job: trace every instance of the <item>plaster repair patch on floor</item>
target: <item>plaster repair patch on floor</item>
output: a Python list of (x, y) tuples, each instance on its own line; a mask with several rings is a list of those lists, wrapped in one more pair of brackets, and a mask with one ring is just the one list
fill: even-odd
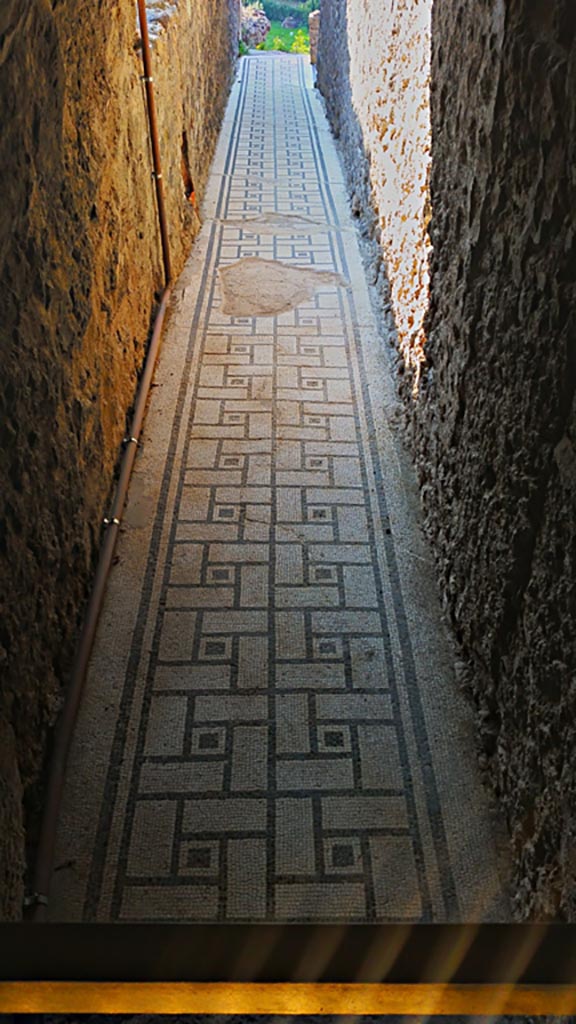
[(224, 315), (235, 317), (276, 316), (289, 311), (308, 301), (324, 286), (348, 287), (347, 281), (338, 273), (294, 266), (275, 260), (267, 260), (256, 257), (246, 257), (230, 265), (218, 268), (222, 292), (222, 311)]
[(334, 229), (334, 225), (328, 224), (323, 220), (292, 213), (282, 213), (274, 211), (266, 211), (259, 215), (238, 220), (228, 220), (224, 222), (227, 227), (233, 227), (251, 231), (257, 230), (257, 234), (276, 234), (297, 232), (301, 235), (304, 231), (309, 234), (318, 231), (324, 231), (328, 228)]

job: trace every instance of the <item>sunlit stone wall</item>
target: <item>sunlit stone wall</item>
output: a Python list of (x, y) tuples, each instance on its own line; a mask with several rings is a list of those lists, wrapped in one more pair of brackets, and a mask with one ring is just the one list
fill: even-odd
[[(2, 0), (0, 7), (0, 163), (4, 172), (0, 207), (0, 551), (0, 918), (18, 918), (22, 909), (25, 827), (32, 847), (41, 804), (46, 750), (68, 674), (84, 600), (90, 583), (120, 448), (144, 356), (151, 320), (163, 280), (134, 3), (111, 0)], [(199, 226), (184, 187), (190, 174), (201, 199), (238, 53), (238, 0), (158, 0), (150, 10), (154, 31), (154, 73), (174, 272), (180, 270)]]
[(430, 214), (428, 187), (430, 159), (430, 125), (429, 102), (431, 0), (324, 0), (321, 10), (322, 21), (318, 68), (319, 82), (333, 122), (343, 141), (342, 150), (351, 187), (353, 212), (365, 221), (365, 229), (380, 247), (373, 251), (373, 277), (380, 275), (383, 289), (389, 284), (390, 303), (397, 330), (397, 340), (411, 390), (417, 391), (424, 352), (424, 318), (427, 307), (429, 282), (427, 226)]

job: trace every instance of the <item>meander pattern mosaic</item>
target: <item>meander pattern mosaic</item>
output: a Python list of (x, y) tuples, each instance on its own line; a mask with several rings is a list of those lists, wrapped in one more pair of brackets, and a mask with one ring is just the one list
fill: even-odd
[[(84, 910), (85, 919), (230, 921), (417, 920), (457, 918), (458, 906), (420, 700), (377, 456), (373, 443), (360, 344), (354, 328), (354, 293), (348, 288), (322, 285), (311, 301), (275, 317), (235, 318), (222, 314), (216, 268), (251, 255), (348, 275), (346, 251), (356, 240), (339, 225), (300, 58), (279, 60), (245, 59), (227, 160), (191, 342), (190, 387), (194, 390), (182, 461), (167, 466), (176, 495), (165, 567), (150, 554), (142, 608), (152, 640), (148, 652), (135, 637), (124, 696), (128, 706), (141, 685), (141, 715), (132, 747), (118, 726)], [(316, 225), (267, 232), (238, 222), (270, 211), (310, 218)], [(408, 745), (402, 707), (409, 709), (412, 743)], [(158, 600), (149, 598), (159, 572)]]

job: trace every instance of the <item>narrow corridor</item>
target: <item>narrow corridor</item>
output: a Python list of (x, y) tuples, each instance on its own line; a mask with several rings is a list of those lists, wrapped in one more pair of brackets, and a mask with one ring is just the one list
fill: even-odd
[(230, 102), (204, 208), (204, 226), (176, 293), (98, 637), (69, 768), (53, 886), (52, 920), (137, 921), (359, 921), (504, 920), (508, 914), (498, 870), (492, 819), (477, 770), (471, 722), (454, 677), (453, 654), (442, 623), (429, 554), (420, 536), (414, 486), (389, 420), (394, 410), (393, 386), (376, 332), (337, 155), (305, 58), (263, 54), (243, 59)]

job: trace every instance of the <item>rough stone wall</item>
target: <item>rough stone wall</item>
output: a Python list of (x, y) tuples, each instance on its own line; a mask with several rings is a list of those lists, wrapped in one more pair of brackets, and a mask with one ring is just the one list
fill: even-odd
[(372, 274), (386, 293), (395, 324), (402, 366), (410, 382), (409, 391), (417, 390), (423, 357), (424, 337), (423, 323), (427, 308), (429, 239), (426, 231), (429, 219), (428, 182), (430, 155), (429, 85), (431, 0), (324, 0), (321, 10), (321, 36), (319, 46), (318, 79), (333, 126), (342, 139), (342, 153), (351, 189), (353, 212), (362, 220), (364, 232), (372, 238)]
[(473, 661), (471, 686), (480, 713), (491, 772), (510, 823), (516, 866), (516, 907), (519, 915), (575, 917), (576, 907), (576, 491), (576, 179), (574, 175), (576, 127), (576, 11), (571, 1), (484, 0), (475, 4), (435, 5), (433, 23), (432, 101), (433, 157), (431, 182), (433, 257), (427, 384), (418, 407), (415, 431), (429, 530), (435, 541), (448, 608), (462, 642)]
[[(575, 175), (576, 11), (571, 0), (480, 0), (474, 2), (434, 3), (432, 26), (431, 105), (432, 143), (431, 186), (431, 289), (423, 374), (416, 400), (405, 391), (410, 430), (419, 470), (428, 532), (434, 545), (446, 607), (468, 663), (467, 682), (477, 708), (485, 765), (509, 821), (515, 864), (516, 916), (576, 918), (576, 629), (576, 180)], [(341, 137), (354, 202), (362, 207), (370, 193), (371, 126), (360, 122), (354, 99), (354, 63), (347, 49), (345, 29), (354, 6), (370, 25), (368, 8), (357, 0), (323, 0), (318, 75), (336, 131)], [(373, 5), (374, 17), (390, 15), (387, 0)], [(368, 214), (364, 231), (379, 238)]]
[(309, 15), (308, 20), (310, 47), (310, 61), (312, 65), (317, 65), (317, 58), (318, 42), (320, 22), (320, 14), (319, 10), (315, 10)]
[[(0, 601), (0, 919), (18, 917), (21, 911), (25, 819), (33, 820), (50, 728), (57, 712), (94, 563), (128, 411), (132, 405), (154, 306), (163, 283), (134, 5), (113, 0), (3, 0), (0, 10), (0, 163), (4, 171), (0, 213)], [(185, 131), (190, 172), (201, 195), (230, 84), (237, 48), (239, 14), (236, 0), (181, 0), (155, 41), (155, 74), (174, 271), (180, 270), (198, 225), (185, 191), (182, 145)]]

